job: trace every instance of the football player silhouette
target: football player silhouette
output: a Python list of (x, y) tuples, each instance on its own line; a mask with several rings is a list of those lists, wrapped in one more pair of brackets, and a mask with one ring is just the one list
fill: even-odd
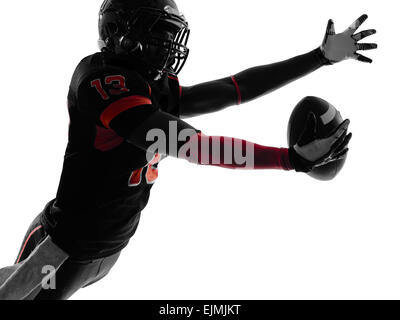
[[(190, 33), (188, 23), (173, 0), (105, 0), (99, 12), (100, 51), (83, 59), (78, 65), (73, 75), (68, 96), (68, 108), (70, 117), (69, 138), (61, 177), (56, 197), (48, 203), (29, 228), (14, 266), (3, 269), (0, 278), (0, 299), (67, 299), (78, 290), (103, 278), (110, 270), (137, 229), (141, 212), (147, 204), (152, 186), (157, 178), (157, 163), (167, 155), (188, 160), (193, 163), (235, 169), (276, 169), (308, 172), (316, 165), (337, 160), (347, 152), (350, 136), (347, 132), (349, 121), (345, 121), (316, 147), (314, 141), (305, 140), (291, 148), (276, 148), (259, 145), (245, 140), (220, 136), (208, 136), (182, 119), (222, 110), (227, 107), (248, 102), (283, 86), (324, 66), (348, 59), (372, 62), (357, 51), (377, 48), (375, 44), (359, 44), (359, 40), (375, 33), (373, 29), (354, 34), (358, 28), (368, 17), (364, 14), (344, 32), (335, 34), (333, 22), (329, 21), (322, 45), (307, 53), (282, 62), (255, 67), (224, 78), (188, 87), (179, 85), (178, 75), (190, 54), (187, 45)], [(41, 265), (53, 265), (56, 276), (56, 287), (43, 287)], [(156, 149), (154, 136), (160, 137), (165, 133), (165, 144), (158, 143)], [(312, 125), (313, 121), (308, 121), (305, 126)]]

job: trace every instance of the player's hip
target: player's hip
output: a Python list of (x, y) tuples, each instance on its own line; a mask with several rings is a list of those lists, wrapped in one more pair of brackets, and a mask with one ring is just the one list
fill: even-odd
[(72, 257), (76, 260), (87, 260), (108, 257), (122, 250), (127, 244), (136, 231), (140, 220), (140, 213), (139, 208), (129, 203), (117, 204), (114, 206), (99, 208), (95, 210), (69, 209), (62, 209), (57, 206), (56, 200), (52, 200), (46, 206), (41, 214), (40, 220), (44, 231), (51, 236), (55, 243)]

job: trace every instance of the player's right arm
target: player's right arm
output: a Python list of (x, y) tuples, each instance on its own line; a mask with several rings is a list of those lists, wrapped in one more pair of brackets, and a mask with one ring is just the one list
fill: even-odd
[[(153, 104), (151, 97), (151, 92), (146, 82), (137, 75), (112, 72), (110, 75), (104, 77), (104, 81), (95, 74), (85, 79), (78, 92), (79, 108), (82, 113), (89, 117), (99, 125), (111, 130), (129, 142), (153, 155), (158, 153), (184, 159), (196, 164), (216, 166), (233, 169), (279, 169), (288, 170), (297, 169), (294, 164), (299, 163), (293, 158), (298, 156), (297, 152), (291, 152), (286, 148), (276, 148), (264, 146), (240, 139), (220, 136), (207, 136), (184, 121), (168, 113), (161, 111), (159, 107)], [(343, 137), (341, 135), (331, 140), (331, 145)], [(329, 151), (324, 157), (331, 157), (333, 152)]]

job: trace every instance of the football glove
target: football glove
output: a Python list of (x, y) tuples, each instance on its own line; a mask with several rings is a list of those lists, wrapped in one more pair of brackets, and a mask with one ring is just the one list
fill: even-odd
[(322, 44), (320, 48), (325, 58), (332, 64), (348, 59), (355, 59), (362, 62), (372, 63), (371, 59), (356, 52), (359, 50), (369, 50), (376, 49), (378, 46), (374, 43), (357, 43), (361, 40), (376, 33), (376, 30), (372, 29), (367, 30), (354, 34), (359, 27), (367, 20), (368, 16), (365, 14), (359, 18), (348, 28), (343, 32), (336, 35), (334, 23), (331, 19), (328, 22), (325, 36)]
[(310, 113), (307, 119), (305, 128), (298, 141), (293, 147), (289, 148), (289, 159), (294, 169), (298, 172), (310, 172), (315, 168), (344, 158), (348, 151), (348, 145), (352, 137), (352, 134), (347, 134), (347, 130), (351, 120), (345, 120), (332, 134), (325, 138), (317, 138), (317, 134), (316, 130), (317, 124), (316, 118), (314, 113)]

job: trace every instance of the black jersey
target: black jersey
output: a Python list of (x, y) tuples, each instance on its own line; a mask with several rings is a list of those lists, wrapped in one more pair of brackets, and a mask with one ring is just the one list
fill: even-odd
[(104, 257), (119, 251), (127, 244), (137, 227), (141, 211), (147, 204), (151, 188), (158, 175), (157, 163), (162, 159), (158, 154), (149, 155), (146, 151), (126, 141), (125, 137), (150, 115), (159, 109), (179, 117), (180, 86), (177, 78), (166, 74), (159, 81), (148, 82), (130, 65), (106, 53), (97, 53), (82, 60), (73, 75), (68, 96), (68, 108), (70, 117), (69, 140), (64, 159), (63, 169), (57, 195), (45, 211), (42, 220), (44, 227), (58, 245), (73, 257), (87, 259)]

